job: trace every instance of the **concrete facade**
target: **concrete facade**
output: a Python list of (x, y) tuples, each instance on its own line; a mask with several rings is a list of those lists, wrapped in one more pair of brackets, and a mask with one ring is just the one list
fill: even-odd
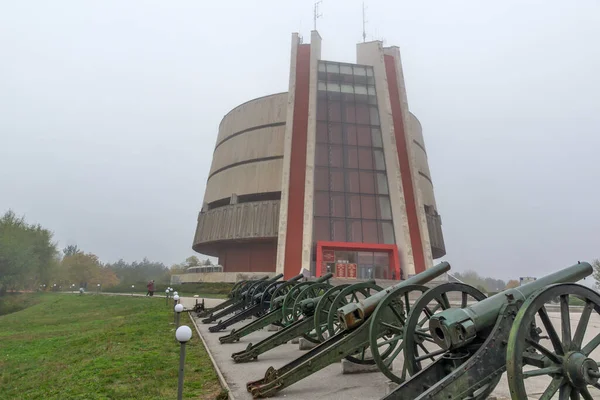
[[(288, 91), (251, 100), (235, 108), (224, 117), (220, 125), (202, 208), (199, 214), (193, 247), (196, 251), (218, 257), (225, 273), (237, 271), (271, 271), (284, 274), (288, 278), (304, 270), (315, 271), (315, 200), (317, 113), (319, 73), (321, 62), (321, 36), (314, 30), (307, 45), (298, 34), (292, 34)], [(373, 69), (373, 86), (376, 90), (376, 101), (387, 183), (393, 234), (393, 241), (397, 246), (402, 279), (432, 266), (433, 259), (445, 255), (441, 223), (436, 204), (421, 124), (409, 109), (398, 47), (384, 47), (380, 41), (357, 44), (357, 64)]]

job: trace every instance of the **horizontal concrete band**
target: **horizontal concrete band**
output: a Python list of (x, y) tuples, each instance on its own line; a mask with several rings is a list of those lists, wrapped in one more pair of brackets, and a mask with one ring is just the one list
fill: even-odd
[(426, 155), (427, 153), (425, 147), (420, 143), (416, 140), (413, 139), (413, 143), (417, 145)]
[(271, 156), (267, 157), (264, 157), (246, 160), (234, 163), (221, 168), (213, 172), (209, 175), (207, 180), (208, 180), (215, 175), (228, 169), (251, 163), (255, 163), (278, 159), (283, 159), (283, 156)]
[(427, 180), (433, 185), (431, 178), (424, 173), (420, 171), (418, 173)]
[(228, 136), (219, 142), (215, 147), (215, 151), (220, 145), (233, 138), (243, 134), (246, 133), (261, 129), (272, 127), (282, 126), (285, 125), (285, 121), (281, 122), (277, 122), (266, 124), (251, 127), (234, 133)]

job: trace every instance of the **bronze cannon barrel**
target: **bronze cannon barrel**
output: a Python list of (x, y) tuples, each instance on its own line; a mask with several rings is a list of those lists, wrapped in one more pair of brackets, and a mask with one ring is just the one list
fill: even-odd
[(363, 323), (376, 308), (380, 301), (384, 299), (389, 294), (394, 291), (410, 285), (423, 284), (428, 282), (450, 270), (450, 264), (447, 262), (443, 262), (431, 268), (373, 295), (358, 302), (348, 304), (340, 308), (337, 312), (339, 321), (344, 329), (351, 329)]
[(429, 325), (430, 333), (437, 344), (447, 350), (461, 347), (469, 343), (477, 336), (477, 332), (493, 327), (503, 306), (510, 301), (524, 301), (535, 292), (547, 286), (559, 283), (576, 282), (592, 274), (593, 268), (588, 262), (582, 262), (516, 288), (506, 290), (477, 303), (465, 308), (452, 308), (434, 315), (430, 320)]

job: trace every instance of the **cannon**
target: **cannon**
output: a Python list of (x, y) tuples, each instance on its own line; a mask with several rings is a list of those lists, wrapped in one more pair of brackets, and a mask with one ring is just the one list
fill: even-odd
[(262, 317), (270, 308), (271, 304), (271, 300), (280, 297), (285, 292), (285, 288), (292, 288), (295, 283), (304, 276), (300, 274), (287, 281), (275, 281), (265, 286), (263, 285), (256, 288), (251, 296), (246, 308), (236, 313), (226, 320), (218, 322), (220, 323), (209, 328), (209, 332), (217, 332), (225, 329), (230, 326), (253, 316)]
[(236, 302), (235, 302), (228, 307), (223, 309), (216, 313), (212, 313), (206, 318), (201, 321), (204, 323), (212, 323), (227, 315), (237, 312), (247, 307), (251, 302), (252, 296), (255, 294), (256, 290), (276, 281), (283, 277), (282, 273), (270, 279), (264, 277), (258, 280), (251, 282), (243, 288)]
[[(328, 274), (318, 280), (313, 284), (303, 289), (296, 295), (291, 291), (286, 297), (294, 297), (294, 305), (289, 313), (282, 307), (283, 313), (281, 317), (285, 328), (264, 339), (256, 344), (250, 343), (245, 350), (231, 354), (234, 362), (246, 362), (254, 360), (260, 355), (285, 343), (293, 339), (301, 336), (313, 343), (319, 343), (319, 339), (316, 332), (313, 332), (315, 324), (315, 320), (313, 317), (317, 304), (325, 298), (329, 298), (337, 296), (343, 289), (350, 285), (344, 285), (332, 288), (324, 279), (328, 279), (333, 274)], [(322, 326), (327, 320), (323, 319), (324, 322), (316, 322)]]
[(241, 338), (267, 326), (272, 324), (280, 326), (285, 326), (290, 319), (289, 315), (293, 315), (295, 299), (299, 296), (303, 289), (313, 285), (324, 283), (334, 275), (329, 273), (314, 281), (300, 283), (296, 284), (297, 278), (304, 276), (301, 274), (278, 288), (271, 298), (269, 306), (269, 312), (257, 320), (253, 321), (237, 330), (235, 328), (227, 335), (218, 338), (221, 343), (233, 343), (240, 340)]
[[(404, 340), (406, 368), (411, 377), (382, 399), (458, 399), (481, 400), (486, 398), (496, 386), (502, 375), (506, 370), (512, 399), (519, 400), (530, 398), (550, 399), (558, 392), (560, 399), (593, 399), (589, 386), (600, 388), (598, 381), (600, 374), (597, 363), (590, 355), (600, 344), (600, 333), (586, 339), (585, 334), (593, 311), (595, 318), (600, 312), (600, 295), (592, 289), (573, 283), (591, 274), (593, 270), (589, 263), (580, 263), (514, 289), (510, 289), (465, 307), (444, 310), (430, 317), (428, 323), (428, 343), (438, 349), (420, 357), (416, 356), (416, 336), (407, 323)], [(577, 323), (571, 321), (571, 303), (581, 304), (581, 315)], [(415, 305), (411, 313), (420, 312)], [(422, 365), (424, 360), (430, 361), (429, 365)]]
[[(263, 379), (246, 383), (246, 388), (254, 398), (268, 397), (288, 386), (320, 370), (325, 367), (346, 357), (352, 357), (351, 361), (364, 364), (375, 364), (372, 354), (376, 352), (384, 360), (398, 351), (398, 338), (391, 342), (384, 340), (380, 343), (376, 343), (377, 351), (369, 346), (369, 318), (376, 309), (379, 302), (405, 287), (410, 286), (418, 286), (423, 292), (428, 289), (421, 284), (426, 283), (448, 271), (450, 267), (449, 263), (444, 262), (393, 286), (363, 299), (358, 299), (356, 295), (350, 302), (328, 316), (328, 328), (329, 338), (305, 354), (278, 369), (268, 368)], [(388, 304), (389, 313), (386, 317), (392, 316), (387, 330), (401, 331), (409, 306), (408, 294), (406, 297), (396, 298), (394, 302)]]
[[(248, 284), (257, 280), (242, 280), (235, 283), (227, 297), (227, 300), (223, 302), (212, 308), (202, 308), (196, 311), (197, 313), (197, 317), (201, 318), (206, 316), (217, 312), (230, 306), (239, 300), (243, 288)], [(261, 279), (267, 279), (266, 276)]]

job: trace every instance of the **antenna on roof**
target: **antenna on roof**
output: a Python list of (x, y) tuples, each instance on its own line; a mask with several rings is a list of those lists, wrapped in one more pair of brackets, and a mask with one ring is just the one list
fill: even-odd
[(365, 4), (363, 0), (362, 7), (362, 26), (363, 30), (362, 32), (363, 42), (366, 42), (366, 22), (365, 8)]
[(322, 2), (322, 0), (321, 0), (314, 2), (314, 11), (313, 15), (314, 21), (314, 30), (317, 30), (317, 20), (320, 16), (321, 18), (323, 14), (319, 13), (319, 4), (323, 3)]

